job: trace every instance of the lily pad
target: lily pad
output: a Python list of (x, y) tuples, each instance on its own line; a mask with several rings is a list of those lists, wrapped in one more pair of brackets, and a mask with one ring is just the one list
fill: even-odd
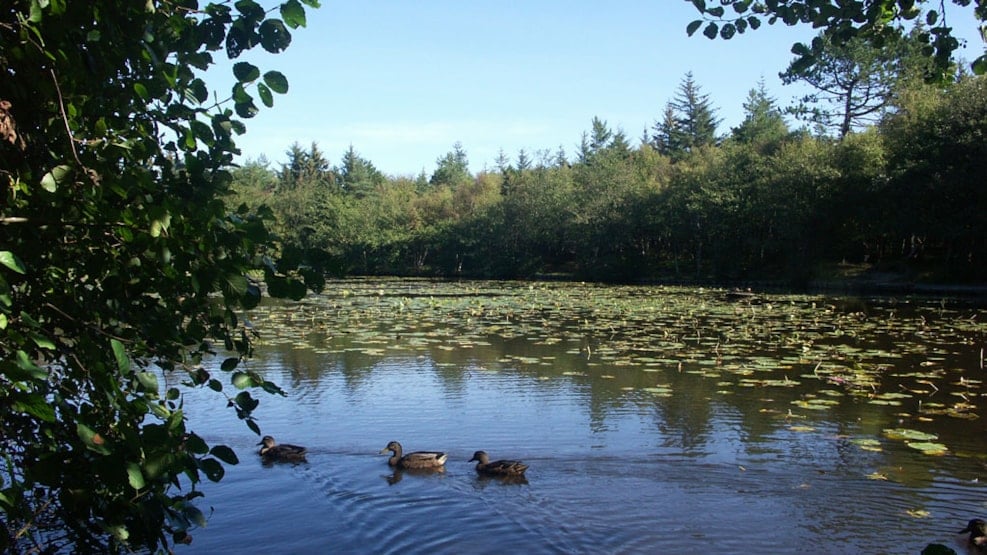
[(906, 442), (906, 445), (911, 448), (918, 450), (928, 455), (942, 455), (948, 452), (948, 448), (943, 444), (930, 442)]
[(897, 428), (893, 429), (885, 429), (884, 434), (891, 439), (905, 440), (923, 442), (938, 439), (938, 435), (930, 433), (922, 432), (917, 430), (901, 428)]

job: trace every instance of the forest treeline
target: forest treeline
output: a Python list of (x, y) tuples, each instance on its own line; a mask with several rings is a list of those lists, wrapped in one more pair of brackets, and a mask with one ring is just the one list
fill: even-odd
[[(317, 147), (293, 145), (283, 166), (275, 170), (262, 160), (249, 162), (235, 172), (236, 199), (254, 208), (264, 205), (272, 209), (285, 244), (345, 273), (513, 278), (560, 274), (575, 278), (617, 282), (655, 280), (702, 281), (777, 280), (797, 285), (833, 275), (843, 265), (899, 274), (915, 280), (961, 283), (987, 279), (987, 80), (963, 74), (946, 84), (899, 78), (880, 96), (851, 114), (852, 92), (825, 105), (817, 96), (784, 111), (760, 84), (748, 92), (743, 123), (719, 135), (715, 107), (688, 73), (662, 115), (633, 144), (624, 132), (595, 117), (571, 157), (562, 149), (500, 156), (495, 168), (471, 174), (466, 152), (460, 144), (438, 160), (433, 174), (414, 177), (384, 176), (352, 146), (334, 166)], [(791, 129), (785, 112), (800, 115), (816, 127)]]

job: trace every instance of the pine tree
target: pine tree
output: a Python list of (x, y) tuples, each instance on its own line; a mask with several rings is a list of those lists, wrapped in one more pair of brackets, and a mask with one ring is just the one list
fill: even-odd
[(610, 142), (614, 135), (608, 126), (606, 121), (594, 116), (592, 123), (591, 137), (589, 145), (592, 152), (597, 152), (609, 146)]
[(679, 136), (679, 124), (675, 109), (671, 102), (667, 102), (661, 120), (656, 122), (653, 127), (654, 131), (652, 138), (652, 144), (657, 151), (662, 154), (668, 156), (681, 151)]
[(750, 90), (743, 106), (745, 114), (745, 120), (737, 127), (733, 128), (732, 133), (733, 138), (739, 142), (751, 144), (761, 144), (778, 140), (787, 135), (788, 129), (780, 110), (777, 106), (774, 99), (768, 95), (763, 78), (758, 81), (757, 87)]
[(452, 151), (436, 160), (437, 167), (429, 181), (431, 185), (448, 185), (454, 187), (470, 181), (470, 175), (468, 169), (468, 160), (467, 155), (461, 143), (457, 141), (454, 145)]
[(354, 147), (350, 145), (342, 160), (340, 167), (336, 169), (338, 181), (344, 192), (360, 198), (364, 197), (385, 181), (384, 177), (374, 166), (371, 162), (359, 156)]
[(688, 152), (698, 147), (715, 144), (717, 140), (716, 129), (721, 120), (717, 117), (707, 94), (703, 94), (691, 71), (684, 76), (672, 105), (678, 115), (678, 128), (682, 148)]
[(717, 143), (716, 129), (721, 120), (717, 117), (708, 96), (702, 93), (691, 72), (687, 72), (680, 85), (676, 97), (667, 103), (661, 120), (655, 123), (654, 128), (653, 145), (657, 151), (668, 156), (679, 157), (699, 147)]

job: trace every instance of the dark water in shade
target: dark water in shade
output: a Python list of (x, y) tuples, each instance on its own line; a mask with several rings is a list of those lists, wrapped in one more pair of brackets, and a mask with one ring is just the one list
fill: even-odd
[[(821, 359), (808, 357), (802, 368), (775, 370), (755, 368), (756, 378), (801, 380), (799, 386), (743, 385), (751, 374), (732, 361), (790, 357), (787, 348), (812, 355), (849, 342), (856, 349), (871, 348), (864, 333), (813, 338), (811, 345), (787, 340), (736, 351), (714, 364), (692, 353), (687, 335), (668, 320), (639, 320), (633, 305), (621, 316), (627, 328), (572, 332), (590, 318), (517, 312), (495, 326), (476, 326), (485, 316), (473, 310), (473, 322), (462, 325), (462, 308), (432, 293), (429, 312), (416, 313), (414, 291), (429, 284), (345, 282), (306, 304), (270, 305), (252, 316), (257, 329), (271, 328), (249, 366), (285, 389), (287, 398), (262, 395), (256, 415), (265, 434), (310, 448), (307, 463), (264, 465), (255, 454), (258, 438), (237, 420), (221, 395), (207, 390), (190, 392), (184, 398), (193, 429), (209, 442), (233, 446), (241, 459), (219, 483), (206, 483), (198, 506), (210, 516), (208, 527), (193, 531), (194, 542), (176, 553), (918, 553), (930, 542), (944, 543), (962, 552), (955, 533), (972, 517), (987, 515), (987, 439), (982, 386), (979, 364), (987, 313), (971, 306), (956, 309), (957, 318), (975, 318), (959, 331), (942, 334), (919, 303), (894, 307), (896, 322), (924, 321), (889, 340), (911, 354), (880, 361), (881, 354), (858, 356), (855, 365), (883, 364), (880, 382), (864, 395), (841, 395), (838, 380), (806, 380)], [(399, 440), (407, 450), (444, 450), (450, 455), (444, 473), (394, 475), (379, 452), (389, 440)], [(480, 448), (495, 458), (519, 458), (530, 466), (525, 484), (478, 478), (468, 460)], [(365, 296), (381, 304), (400, 297), (410, 317), (397, 323), (384, 303), (374, 334), (340, 313)], [(936, 434), (950, 451), (940, 457), (926, 454), (882, 433), (887, 428), (918, 429)], [(934, 393), (902, 398), (899, 405), (871, 403), (881, 391), (904, 391), (934, 368), (941, 369)], [(890, 352), (880, 301), (868, 301), (866, 312), (875, 325), (874, 350)], [(648, 353), (621, 338), (642, 335), (645, 342), (681, 344), (680, 365), (669, 352)], [(964, 418), (943, 415), (921, 417), (920, 401), (965, 405)], [(837, 402), (820, 410), (805, 410), (802, 402), (828, 389)], [(715, 319), (731, 311), (714, 307), (692, 318)], [(700, 347), (723, 355), (729, 338), (724, 335), (716, 346)], [(860, 439), (877, 439), (880, 451), (861, 449)], [(617, 289), (617, 295), (633, 299), (642, 289)], [(328, 304), (334, 309), (311, 317), (306, 312)], [(353, 291), (345, 298), (333, 296), (344, 286)], [(943, 303), (932, 302), (930, 310), (946, 313)], [(668, 387), (671, 396), (659, 396), (656, 386)], [(695, 294), (663, 289), (664, 295)], [(628, 361), (628, 351), (646, 358)], [(522, 307), (523, 296), (509, 301)]]

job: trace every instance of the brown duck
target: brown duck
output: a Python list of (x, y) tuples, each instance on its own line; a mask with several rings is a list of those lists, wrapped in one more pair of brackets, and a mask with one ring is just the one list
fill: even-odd
[(969, 545), (982, 552), (987, 552), (987, 521), (977, 518), (969, 520), (967, 527), (959, 532), (960, 534), (969, 533)]
[(385, 454), (391, 451), (392, 455), (388, 460), (388, 464), (393, 467), (404, 469), (421, 469), (438, 468), (443, 466), (447, 459), (447, 455), (442, 452), (421, 451), (404, 454), (401, 444), (396, 441), (390, 441), (385, 448), (380, 451), (380, 454)]
[(520, 461), (510, 460), (499, 460), (490, 462), (488, 454), (484, 451), (476, 451), (469, 462), (477, 461), (476, 471), (482, 474), (497, 476), (522, 476), (528, 467)]
[(307, 449), (304, 447), (288, 444), (277, 444), (272, 436), (264, 436), (258, 445), (262, 446), (259, 452), (260, 456), (265, 460), (270, 461), (300, 461), (305, 460)]

